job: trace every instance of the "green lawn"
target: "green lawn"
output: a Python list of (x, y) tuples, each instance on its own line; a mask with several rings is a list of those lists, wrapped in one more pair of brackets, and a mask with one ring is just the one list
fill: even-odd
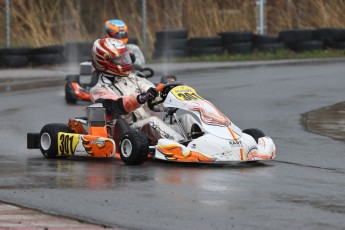
[[(179, 58), (170, 58), (167, 60), (176, 62), (192, 62), (213, 61), (215, 62), (220, 61), (244, 61), (267, 60), (274, 60), (295, 59), (318, 58), (344, 57), (345, 57), (345, 50), (334, 50), (314, 51), (296, 52), (289, 50), (281, 50), (276, 52), (254, 52), (250, 54), (236, 54), (214, 55), (207, 55), (191, 57)], [(154, 60), (154, 62), (163, 62), (167, 59), (160, 58), (162, 59)]]

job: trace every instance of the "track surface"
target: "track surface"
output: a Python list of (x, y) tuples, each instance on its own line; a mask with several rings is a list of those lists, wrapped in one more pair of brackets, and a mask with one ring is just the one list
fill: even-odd
[(300, 123), (301, 113), (344, 101), (345, 70), (341, 64), (334, 64), (269, 67), (229, 70), (225, 69), (179, 75), (179, 78), (196, 89), (200, 95), (211, 101), (240, 128), (260, 128), (275, 141), (277, 148), (277, 159), (267, 163), (219, 165), (198, 165), (176, 164), (153, 161), (137, 167), (129, 167), (116, 160), (94, 160), (86, 159), (50, 160), (44, 159), (39, 150), (26, 150), (26, 132), (38, 132), (45, 123), (66, 122), (71, 117), (84, 115), (85, 102), (75, 106), (65, 105), (62, 86), (48, 89), (1, 94), (0, 106), (1, 136), (0, 157), (0, 200), (18, 204), (56, 214), (73, 217), (102, 225), (133, 229), (343, 229), (345, 225), (345, 197), (343, 193), (345, 186), (344, 176), (345, 172), (344, 143), (322, 136), (305, 131)]

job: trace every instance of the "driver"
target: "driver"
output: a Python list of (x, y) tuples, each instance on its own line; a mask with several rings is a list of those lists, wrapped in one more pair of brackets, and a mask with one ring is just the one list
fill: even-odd
[(112, 19), (105, 22), (105, 37), (108, 38), (113, 38), (121, 40), (126, 46), (128, 50), (131, 55), (133, 54), (134, 56), (134, 60), (132, 66), (132, 70), (140, 70), (144, 68), (145, 66), (145, 59), (143, 54), (138, 46), (134, 44), (127, 44), (128, 40), (128, 26), (121, 20), (116, 19)]
[[(91, 102), (102, 103), (107, 113), (113, 119), (122, 118), (128, 122), (132, 128), (142, 130), (151, 142), (156, 143), (161, 138), (171, 139), (177, 141), (183, 141), (185, 138), (181, 130), (175, 129), (156, 116), (152, 116), (146, 102), (155, 99), (159, 93), (153, 84), (144, 78), (140, 78), (131, 73), (131, 59), (128, 51), (124, 43), (119, 40), (111, 38), (97, 39), (94, 43), (91, 55), (92, 60), (92, 64), (96, 70), (99, 77), (98, 83), (90, 90)], [(186, 133), (191, 132), (192, 127), (197, 122), (189, 113), (178, 117), (185, 132)]]

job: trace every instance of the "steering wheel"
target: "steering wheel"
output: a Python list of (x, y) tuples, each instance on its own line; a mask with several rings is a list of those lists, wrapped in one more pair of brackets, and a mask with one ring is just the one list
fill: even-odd
[[(153, 111), (157, 112), (161, 112), (161, 110), (156, 107), (155, 106), (164, 102), (167, 96), (171, 89), (172, 89), (177, 86), (182, 85), (183, 85), (182, 83), (178, 82), (171, 82), (173, 83), (169, 83), (163, 84), (161, 83), (156, 87), (159, 92), (160, 92), (161, 100), (157, 101), (154, 102), (153, 99), (151, 99), (147, 101), (148, 105), (149, 108)], [(168, 108), (167, 108), (162, 109), (166, 112), (170, 109)]]

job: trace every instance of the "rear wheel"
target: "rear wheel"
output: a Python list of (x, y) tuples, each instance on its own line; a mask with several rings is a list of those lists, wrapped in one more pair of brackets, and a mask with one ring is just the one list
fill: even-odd
[(265, 136), (265, 134), (259, 129), (252, 128), (250, 129), (246, 129), (242, 131), (242, 132), (247, 134), (253, 137), (258, 144), (258, 139)]
[(148, 156), (149, 146), (147, 138), (142, 132), (136, 130), (133, 130), (126, 132), (121, 141), (120, 146), (120, 153), (121, 159), (125, 164), (130, 165), (138, 165), (142, 164), (146, 161)]
[(48, 124), (44, 126), (41, 130), (39, 137), (39, 147), (43, 155), (47, 158), (54, 158), (58, 156), (58, 133), (61, 132), (72, 133), (72, 132), (67, 125), (60, 123), (55, 123), (51, 124)]

